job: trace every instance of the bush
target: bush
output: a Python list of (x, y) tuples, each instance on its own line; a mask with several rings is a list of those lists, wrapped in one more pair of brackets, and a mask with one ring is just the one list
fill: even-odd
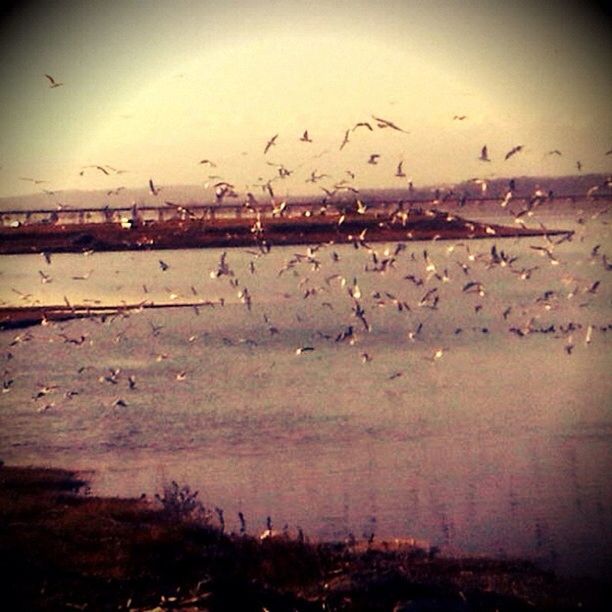
[(163, 495), (156, 494), (155, 497), (161, 504), (164, 512), (168, 517), (174, 520), (195, 520), (208, 524), (211, 518), (211, 514), (197, 498), (198, 491), (192, 492), (188, 485), (183, 486), (179, 486), (175, 480), (168, 484), (164, 485), (163, 491)]

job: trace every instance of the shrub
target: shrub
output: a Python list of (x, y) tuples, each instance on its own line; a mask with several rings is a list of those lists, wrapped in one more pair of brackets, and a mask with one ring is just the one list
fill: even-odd
[(161, 504), (164, 512), (168, 517), (174, 520), (195, 520), (208, 524), (211, 518), (211, 514), (197, 498), (198, 491), (192, 492), (188, 485), (183, 486), (179, 486), (175, 480), (168, 484), (164, 485), (163, 491), (163, 495), (156, 494), (155, 497)]

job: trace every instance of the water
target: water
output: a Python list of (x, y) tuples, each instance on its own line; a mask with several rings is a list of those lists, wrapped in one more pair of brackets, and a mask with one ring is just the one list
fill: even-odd
[[(223, 508), (230, 528), (237, 529), (237, 511), (245, 513), (249, 532), (263, 532), (268, 515), (276, 528), (302, 529), (313, 538), (416, 536), (448, 551), (529, 557), (564, 574), (609, 576), (612, 523), (612, 485), (609, 477), (611, 428), (610, 286), (600, 254), (610, 252), (609, 215), (578, 215), (571, 209), (542, 217), (548, 226), (576, 229), (575, 239), (554, 247), (555, 265), (530, 246), (548, 245), (544, 238), (475, 241), (466, 246), (452, 242), (408, 243), (385, 272), (365, 271), (376, 266), (366, 249), (326, 245), (307, 258), (307, 247), (277, 248), (265, 256), (245, 249), (228, 250), (227, 262), (234, 275), (215, 277), (222, 251), (211, 250), (53, 256), (50, 266), (39, 256), (2, 257), (0, 300), (9, 303), (102, 303), (205, 300), (213, 304), (195, 309), (152, 310), (99, 320), (83, 320), (0, 333), (0, 358), (5, 381), (15, 381), (1, 397), (0, 456), (9, 463), (92, 469), (92, 492), (110, 495), (152, 494), (172, 479), (199, 490), (203, 502)], [(511, 266), (490, 265), (492, 245), (518, 258)], [(362, 306), (371, 331), (355, 316), (349, 287)], [(436, 309), (418, 303), (435, 286), (439, 300)], [(379, 262), (393, 253), (396, 245), (374, 244)], [(462, 291), (470, 280), (482, 283), (484, 295)], [(253, 299), (250, 311), (237, 294), (245, 286)], [(554, 324), (555, 332), (511, 333), (508, 328), (542, 330)], [(528, 279), (511, 272), (537, 266)], [(33, 398), (44, 385), (56, 387), (38, 399)], [(297, 252), (304, 256), (279, 274)], [(354, 337), (336, 341), (352, 325)], [(418, 287), (404, 276), (428, 279)], [(466, 275), (456, 261), (470, 265)], [(171, 267), (162, 272), (160, 258)], [(315, 349), (296, 354), (301, 346)]]

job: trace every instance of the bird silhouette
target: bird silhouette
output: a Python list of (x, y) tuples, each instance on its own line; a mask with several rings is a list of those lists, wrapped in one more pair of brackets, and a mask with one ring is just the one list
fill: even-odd
[(523, 145), (514, 146), (511, 150), (506, 153), (504, 160), (507, 160), (514, 155), (519, 152), (523, 149)]
[(272, 146), (276, 144), (276, 140), (279, 134), (276, 134), (267, 142), (265, 147), (264, 150), (264, 154), (266, 154)]
[(54, 88), (58, 87), (63, 86), (63, 83), (55, 81), (55, 80), (51, 75), (45, 74), (44, 76), (48, 79), (50, 83), (49, 86), (50, 88)]
[(478, 158), (480, 161), (489, 162), (491, 161), (488, 155), (488, 150), (486, 145), (484, 145), (481, 150), (481, 152), (479, 158)]

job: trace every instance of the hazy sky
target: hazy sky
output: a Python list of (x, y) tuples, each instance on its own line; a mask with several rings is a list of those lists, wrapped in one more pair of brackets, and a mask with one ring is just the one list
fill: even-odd
[[(612, 112), (610, 16), (592, 3), (562, 1), (536, 2), (422, 0), (277, 2), (260, 0), (209, 1), (61, 1), (22, 3), (2, 17), (0, 28), (0, 129), (0, 196), (52, 189), (146, 186), (149, 177), (159, 184), (204, 184), (209, 174), (218, 174), (239, 188), (276, 175), (270, 161), (296, 170), (288, 180), (275, 182), (279, 192), (299, 193), (320, 186), (304, 183), (313, 169), (342, 180), (350, 168), (359, 187), (403, 185), (406, 180), (393, 176), (399, 159), (416, 185), (457, 181), (474, 177), (574, 173), (579, 159), (585, 172), (612, 171)], [(392, 120), (410, 134), (384, 129), (357, 129), (342, 151), (338, 151), (345, 131), (359, 121), (372, 121), (372, 114)], [(92, 168), (78, 174), (88, 164), (107, 164), (126, 173), (108, 176)], [(482, 145), (487, 144), (492, 163), (477, 160)], [(266, 140), (278, 133), (277, 145), (263, 156)], [(525, 148), (506, 162), (504, 154), (516, 144)], [(64, 85), (52, 89), (44, 75), (50, 74)], [(370, 153), (380, 153), (379, 165), (367, 164)], [(206, 157), (218, 164), (215, 169), (197, 164)], [(298, 141), (306, 128), (314, 143)], [(38, 186), (19, 177), (47, 180)], [(552, 149), (561, 149), (563, 156), (545, 155)], [(453, 120), (453, 115), (467, 115), (464, 121)]]

